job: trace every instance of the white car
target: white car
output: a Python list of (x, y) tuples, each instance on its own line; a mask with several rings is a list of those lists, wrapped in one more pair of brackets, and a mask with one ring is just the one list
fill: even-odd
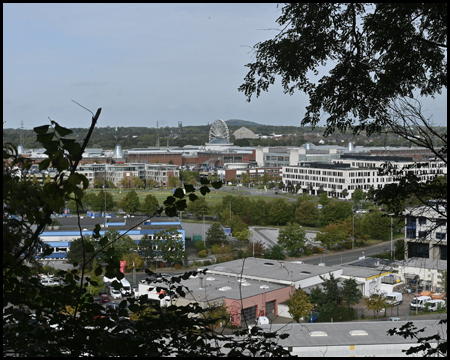
[(53, 279), (45, 278), (47, 279), (43, 279), (40, 281), (42, 285), (47, 286), (55, 286), (60, 285), (59, 282), (53, 280)]
[(122, 295), (120, 291), (118, 290), (112, 289), (110, 294), (113, 299), (121, 299), (122, 297)]

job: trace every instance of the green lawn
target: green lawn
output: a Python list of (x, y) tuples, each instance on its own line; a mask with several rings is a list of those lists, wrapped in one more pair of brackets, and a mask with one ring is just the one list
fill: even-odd
[[(160, 190), (155, 190), (135, 190), (138, 195), (140, 201), (143, 201), (147, 195), (151, 194), (156, 197), (161, 206), (167, 197), (173, 194), (173, 189), (167, 190), (166, 189)], [(222, 202), (222, 197), (229, 195), (237, 196), (240, 192), (233, 193), (223, 191), (211, 190), (211, 192), (206, 195), (206, 199), (209, 205), (214, 205)], [(109, 193), (113, 194), (114, 201), (118, 202), (131, 190), (125, 189), (106, 189)], [(267, 202), (274, 200), (276, 197), (254, 195), (244, 194), (244, 196), (251, 196), (255, 200), (262, 199)], [(90, 189), (86, 191), (93, 192), (97, 192), (101, 189)], [(199, 191), (197, 195), (201, 196)]]

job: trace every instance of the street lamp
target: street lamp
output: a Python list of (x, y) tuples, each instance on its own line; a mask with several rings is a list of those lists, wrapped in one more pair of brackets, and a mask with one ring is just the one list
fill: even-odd
[(394, 255), (395, 257), (393, 246), (393, 217), (394, 213), (392, 213), (387, 215), (391, 217), (391, 259), (394, 260)]

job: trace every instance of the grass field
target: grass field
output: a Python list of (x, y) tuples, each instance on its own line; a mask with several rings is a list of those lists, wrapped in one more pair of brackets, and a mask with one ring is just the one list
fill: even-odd
[[(167, 197), (173, 194), (173, 190), (154, 190), (135, 190), (138, 195), (140, 201), (142, 202), (146, 196), (150, 194), (156, 197), (156, 198), (161, 206)], [(230, 195), (236, 196), (240, 194), (237, 190), (236, 193), (230, 192), (211, 190), (211, 192), (206, 195), (206, 198), (208, 205), (214, 205), (222, 202), (222, 198), (225, 196)], [(107, 189), (107, 191), (113, 195), (114, 201), (118, 202), (131, 190), (125, 189)], [(267, 202), (274, 200), (276, 197), (257, 195), (242, 194), (245, 196), (251, 196), (253, 200), (262, 199)], [(100, 189), (89, 189), (88, 192), (96, 192), (100, 191)], [(202, 196), (199, 192), (197, 195)]]

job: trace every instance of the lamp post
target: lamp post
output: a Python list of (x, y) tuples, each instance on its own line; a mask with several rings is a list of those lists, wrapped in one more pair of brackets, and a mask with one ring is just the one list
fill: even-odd
[(388, 214), (391, 218), (391, 259), (394, 260), (394, 256), (395, 256), (394, 252), (393, 243), (393, 217), (394, 213), (390, 213), (392, 214)]

